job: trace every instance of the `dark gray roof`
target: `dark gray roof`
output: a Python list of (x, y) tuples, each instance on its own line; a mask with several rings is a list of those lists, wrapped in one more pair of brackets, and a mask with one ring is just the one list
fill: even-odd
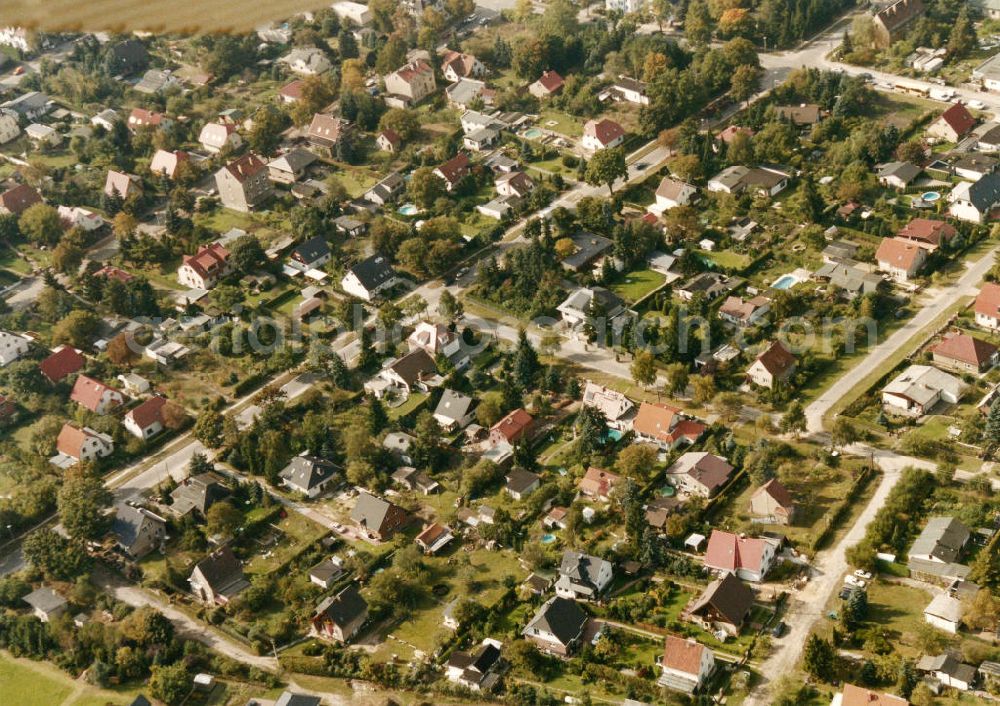
[(180, 514), (184, 514), (191, 509), (196, 509), (204, 514), (212, 504), (228, 497), (230, 493), (229, 489), (223, 484), (223, 478), (214, 472), (209, 472), (190, 477), (171, 493), (174, 509)]
[(968, 192), (968, 197), (970, 202), (980, 211), (987, 211), (992, 208), (995, 204), (1000, 203), (1000, 174), (996, 173), (984, 174), (978, 181), (971, 183)]
[(308, 455), (300, 455), (293, 458), (280, 474), (281, 478), (287, 481), (292, 485), (304, 491), (311, 490), (335, 475), (337, 468), (335, 464), (320, 458)]
[(309, 575), (325, 582), (328, 582), (340, 576), (345, 572), (344, 568), (330, 559), (325, 559), (310, 570)]
[(568, 645), (581, 634), (588, 619), (586, 614), (575, 601), (560, 597), (552, 597), (542, 606), (529, 624), (529, 626), (551, 634), (564, 645)]
[(909, 162), (891, 162), (878, 166), (878, 177), (883, 178), (894, 176), (906, 183), (913, 181), (923, 170), (919, 167)]
[(294, 248), (291, 255), (297, 260), (304, 263), (311, 263), (330, 254), (330, 249), (324, 237), (319, 234)]
[(454, 651), (448, 661), (447, 666), (463, 670), (463, 678), (474, 683), (480, 683), (487, 674), (496, 666), (500, 659), (502, 652), (493, 644), (487, 643), (482, 645), (474, 652)]
[(240, 562), (229, 547), (225, 546), (209, 555), (196, 564), (195, 569), (199, 571), (214, 592), (221, 593), (236, 592), (247, 585)]
[(955, 562), (971, 533), (958, 519), (952, 517), (932, 517), (909, 550), (909, 555), (929, 555), (943, 562)]
[(299, 147), (296, 147), (283, 155), (271, 161), (268, 165), (295, 173), (299, 172), (319, 158), (313, 152)]
[(351, 267), (350, 270), (367, 290), (373, 290), (395, 277), (395, 272), (387, 258), (379, 254), (375, 254)]
[(432, 357), (422, 348), (417, 348), (395, 360), (386, 367), (390, 369), (408, 384), (412, 385), (425, 376), (432, 376), (438, 373), (436, 364)]
[(601, 255), (611, 249), (613, 242), (608, 238), (588, 232), (580, 232), (570, 238), (578, 250), (562, 260), (563, 266), (575, 271), (589, 264)]
[(576, 583), (596, 588), (596, 579), (602, 567), (610, 563), (600, 558), (570, 550), (566, 550), (563, 554), (560, 569), (560, 574)]
[(46, 586), (42, 586), (22, 598), (27, 603), (34, 609), (47, 613), (57, 610), (65, 606), (68, 602), (63, 597), (56, 593), (50, 588)]
[(121, 547), (129, 548), (134, 544), (141, 530), (143, 524), (150, 523), (165, 524), (165, 522), (148, 511), (122, 503), (116, 506), (115, 518), (112, 527), (112, 531)]
[(754, 595), (751, 589), (733, 574), (727, 574), (724, 578), (712, 581), (689, 611), (693, 614), (699, 613), (705, 608), (710, 606), (730, 623), (739, 626), (750, 612), (754, 601)]
[(448, 389), (443, 392), (434, 414), (439, 415), (454, 420), (458, 420), (466, 416), (469, 412), (474, 402), (473, 398), (460, 392)]
[(151, 703), (144, 695), (141, 694), (136, 696), (134, 700), (131, 702), (130, 706), (152, 706)]
[(355, 583), (350, 583), (336, 595), (325, 598), (317, 607), (314, 613), (314, 617), (325, 616), (336, 625), (343, 626), (350, 624), (366, 613), (369, 607), (359, 592)]
[(320, 706), (321, 702), (321, 698), (308, 695), (298, 694), (288, 691), (284, 691), (275, 703), (275, 706)]
[(519, 468), (515, 468), (506, 477), (507, 483), (506, 488), (512, 492), (521, 493), (525, 491), (532, 485), (540, 480), (540, 476), (532, 472)]

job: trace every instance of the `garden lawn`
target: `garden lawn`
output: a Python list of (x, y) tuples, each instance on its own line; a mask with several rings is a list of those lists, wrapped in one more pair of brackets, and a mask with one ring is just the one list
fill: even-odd
[(390, 420), (397, 420), (417, 410), (426, 400), (428, 396), (424, 393), (411, 393), (406, 401), (397, 407), (392, 407), (387, 410), (387, 415)]
[(71, 676), (48, 663), (16, 658), (5, 652), (0, 652), (0, 703), (21, 706), (125, 706), (131, 703), (137, 693), (135, 689), (107, 690), (98, 688), (81, 681), (74, 681)]
[(729, 250), (724, 250), (720, 251), (699, 251), (697, 256), (717, 267), (733, 271), (741, 271), (747, 267), (752, 260), (749, 256)]
[[(557, 132), (569, 137), (578, 137), (582, 136), (583, 126), (580, 120), (573, 116), (563, 112), (550, 109), (546, 109), (541, 111), (537, 125), (542, 129)], [(555, 122), (556, 124), (550, 126), (549, 122)]]
[(933, 597), (930, 592), (910, 586), (892, 584), (881, 581), (875, 581), (869, 586), (868, 595), (869, 608), (867, 622), (879, 626), (898, 652), (907, 657), (918, 657), (922, 652), (917, 643), (917, 637), (925, 624), (923, 617), (923, 611)]
[(282, 567), (307, 546), (327, 534), (327, 529), (297, 512), (289, 510), (286, 518), (280, 520), (274, 525), (282, 532), (282, 536), (275, 546), (254, 555), (246, 567), (248, 573), (270, 573)]
[(610, 289), (628, 303), (636, 302), (663, 285), (665, 278), (662, 274), (648, 269), (629, 272), (622, 280), (611, 285)]

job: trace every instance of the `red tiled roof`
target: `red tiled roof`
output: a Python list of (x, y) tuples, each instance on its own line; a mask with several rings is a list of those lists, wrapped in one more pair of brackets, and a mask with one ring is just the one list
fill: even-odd
[(957, 234), (956, 229), (951, 225), (943, 221), (923, 218), (914, 218), (898, 232), (897, 236), (906, 239), (937, 246), (954, 238)]
[(301, 96), (302, 88), (304, 84), (303, 80), (297, 79), (287, 84), (281, 88), (279, 92), (282, 96), (287, 97), (293, 100), (298, 100)]
[(77, 350), (70, 346), (65, 346), (51, 354), (39, 364), (40, 372), (53, 383), (57, 383), (69, 375), (78, 371), (83, 368), (86, 362), (84, 357)]
[(909, 701), (897, 696), (874, 691), (847, 683), (844, 686), (841, 706), (909, 706)]
[(438, 167), (437, 170), (443, 176), (445, 180), (452, 184), (463, 178), (468, 172), (470, 162), (468, 156), (464, 153), (460, 153)]
[(106, 391), (114, 389), (85, 375), (79, 375), (71, 393), (70, 399), (93, 412), (97, 412), (103, 396)]
[(79, 459), (83, 445), (89, 436), (82, 428), (66, 423), (62, 428), (57, 438), (56, 447), (58, 452), (75, 459)]
[(383, 130), (379, 134), (379, 136), (384, 138), (394, 147), (398, 147), (402, 142), (401, 136), (393, 130), (388, 128)]
[(594, 137), (603, 145), (607, 145), (616, 140), (624, 135), (624, 130), (618, 123), (608, 119), (603, 119), (599, 121), (589, 120), (584, 127), (584, 134)]
[(133, 275), (115, 266), (108, 265), (94, 272), (94, 277), (102, 277), (110, 279), (114, 279), (123, 283), (126, 283), (136, 278)]
[(130, 417), (140, 429), (146, 429), (156, 422), (163, 423), (162, 410), (167, 402), (165, 398), (154, 396), (128, 412), (126, 416)]
[(418, 59), (401, 67), (395, 72), (398, 77), (408, 83), (412, 82), (418, 76), (429, 73), (433, 73), (433, 69), (427, 62), (422, 59)]
[(978, 367), (984, 366), (997, 352), (997, 347), (986, 341), (961, 333), (951, 333), (944, 336), (942, 341), (930, 348), (932, 353), (957, 361)]
[(878, 263), (906, 270), (908, 272), (912, 272), (921, 257), (922, 251), (920, 247), (907, 240), (896, 238), (883, 238), (874, 258)]
[(794, 501), (790, 493), (785, 486), (780, 483), (777, 479), (772, 478), (754, 492), (752, 498), (763, 493), (768, 495), (781, 507), (787, 509), (794, 507)]
[(13, 214), (18, 215), (34, 204), (42, 202), (42, 198), (35, 189), (25, 184), (20, 184), (0, 194), (0, 211), (5, 211)]
[(724, 143), (729, 144), (737, 135), (742, 134), (752, 137), (755, 133), (751, 128), (732, 125), (730, 125), (719, 133), (718, 138)]
[(666, 636), (662, 666), (685, 674), (699, 676), (704, 646), (692, 639), (687, 639), (672, 635)]
[(620, 476), (605, 470), (595, 467), (590, 467), (584, 476), (579, 482), (578, 486), (581, 492), (587, 495), (601, 497), (606, 497), (620, 480)]
[(955, 103), (940, 115), (938, 120), (942, 120), (946, 123), (960, 136), (962, 136), (974, 127), (976, 123), (975, 119), (962, 103)]
[(787, 370), (793, 366), (796, 360), (793, 354), (779, 341), (774, 341), (769, 348), (758, 356), (757, 359), (772, 376), (779, 377), (785, 374)]
[(668, 440), (671, 436), (671, 432), (678, 420), (681, 410), (677, 408), (662, 404), (642, 402), (633, 423), (634, 431), (650, 437)]
[(524, 408), (519, 408), (512, 411), (491, 427), (491, 433), (496, 432), (502, 435), (508, 442), (513, 443), (518, 440), (523, 436), (533, 423), (533, 418)]
[(445, 56), (442, 63), (442, 73), (446, 71), (449, 67), (460, 77), (467, 77), (472, 74), (475, 66), (476, 60), (475, 56), (454, 51), (450, 51)]
[(704, 558), (704, 565), (713, 569), (728, 571), (743, 569), (756, 572), (761, 570), (766, 543), (764, 539), (739, 536), (733, 533), (717, 530), (712, 530)]
[(429, 547), (435, 543), (436, 541), (449, 532), (448, 528), (436, 522), (427, 526), (415, 539), (415, 541)]
[(549, 93), (553, 93), (557, 91), (563, 86), (564, 82), (563, 78), (556, 71), (544, 71), (542, 75), (537, 82)]
[(241, 183), (266, 167), (265, 163), (252, 152), (248, 152), (225, 166), (226, 170), (236, 179)]
[(982, 287), (976, 299), (974, 308), (976, 313), (994, 319), (1000, 319), (1000, 284), (996, 283), (985, 283)]
[(220, 243), (214, 243), (210, 245), (201, 247), (195, 255), (191, 256), (184, 256), (183, 263), (191, 267), (202, 278), (209, 277), (213, 270), (223, 267), (227, 261), (230, 253)]
[(165, 118), (164, 114), (147, 110), (142, 108), (134, 108), (129, 117), (129, 122), (145, 125), (157, 126), (161, 124)]

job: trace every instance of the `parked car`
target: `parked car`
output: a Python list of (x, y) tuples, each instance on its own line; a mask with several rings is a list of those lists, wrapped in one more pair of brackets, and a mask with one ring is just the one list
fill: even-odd
[(783, 621), (779, 621), (771, 630), (771, 635), (776, 638), (780, 638), (784, 633), (786, 628), (786, 624)]
[(973, 109), (978, 110), (984, 110), (987, 106), (981, 101), (976, 99), (968, 100), (968, 106)]
[(873, 573), (863, 570), (859, 569), (854, 572), (854, 576), (858, 578), (866, 581), (870, 581), (873, 577)]
[(855, 576), (847, 576), (844, 580), (846, 585), (859, 588), (863, 588), (867, 585), (866, 581)]

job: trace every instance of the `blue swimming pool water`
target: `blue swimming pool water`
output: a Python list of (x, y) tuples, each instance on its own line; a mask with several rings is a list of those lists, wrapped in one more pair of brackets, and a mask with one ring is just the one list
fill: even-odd
[(941, 198), (941, 193), (933, 191), (929, 191), (922, 194), (921, 199), (927, 202), (935, 202)]
[(537, 128), (530, 128), (524, 132), (524, 136), (529, 139), (536, 139), (544, 135), (543, 131)]
[(624, 434), (619, 430), (609, 429), (606, 433), (607, 438), (614, 442), (617, 442), (621, 440)]
[(541, 543), (546, 544), (552, 543), (556, 541), (556, 535), (549, 533), (547, 533), (542, 535), (541, 539)]
[(409, 203), (403, 205), (398, 208), (398, 212), (402, 215), (416, 215), (419, 211), (415, 204)]
[(772, 288), (780, 290), (786, 290), (791, 288), (798, 280), (792, 275), (786, 274), (781, 277), (771, 285)]

